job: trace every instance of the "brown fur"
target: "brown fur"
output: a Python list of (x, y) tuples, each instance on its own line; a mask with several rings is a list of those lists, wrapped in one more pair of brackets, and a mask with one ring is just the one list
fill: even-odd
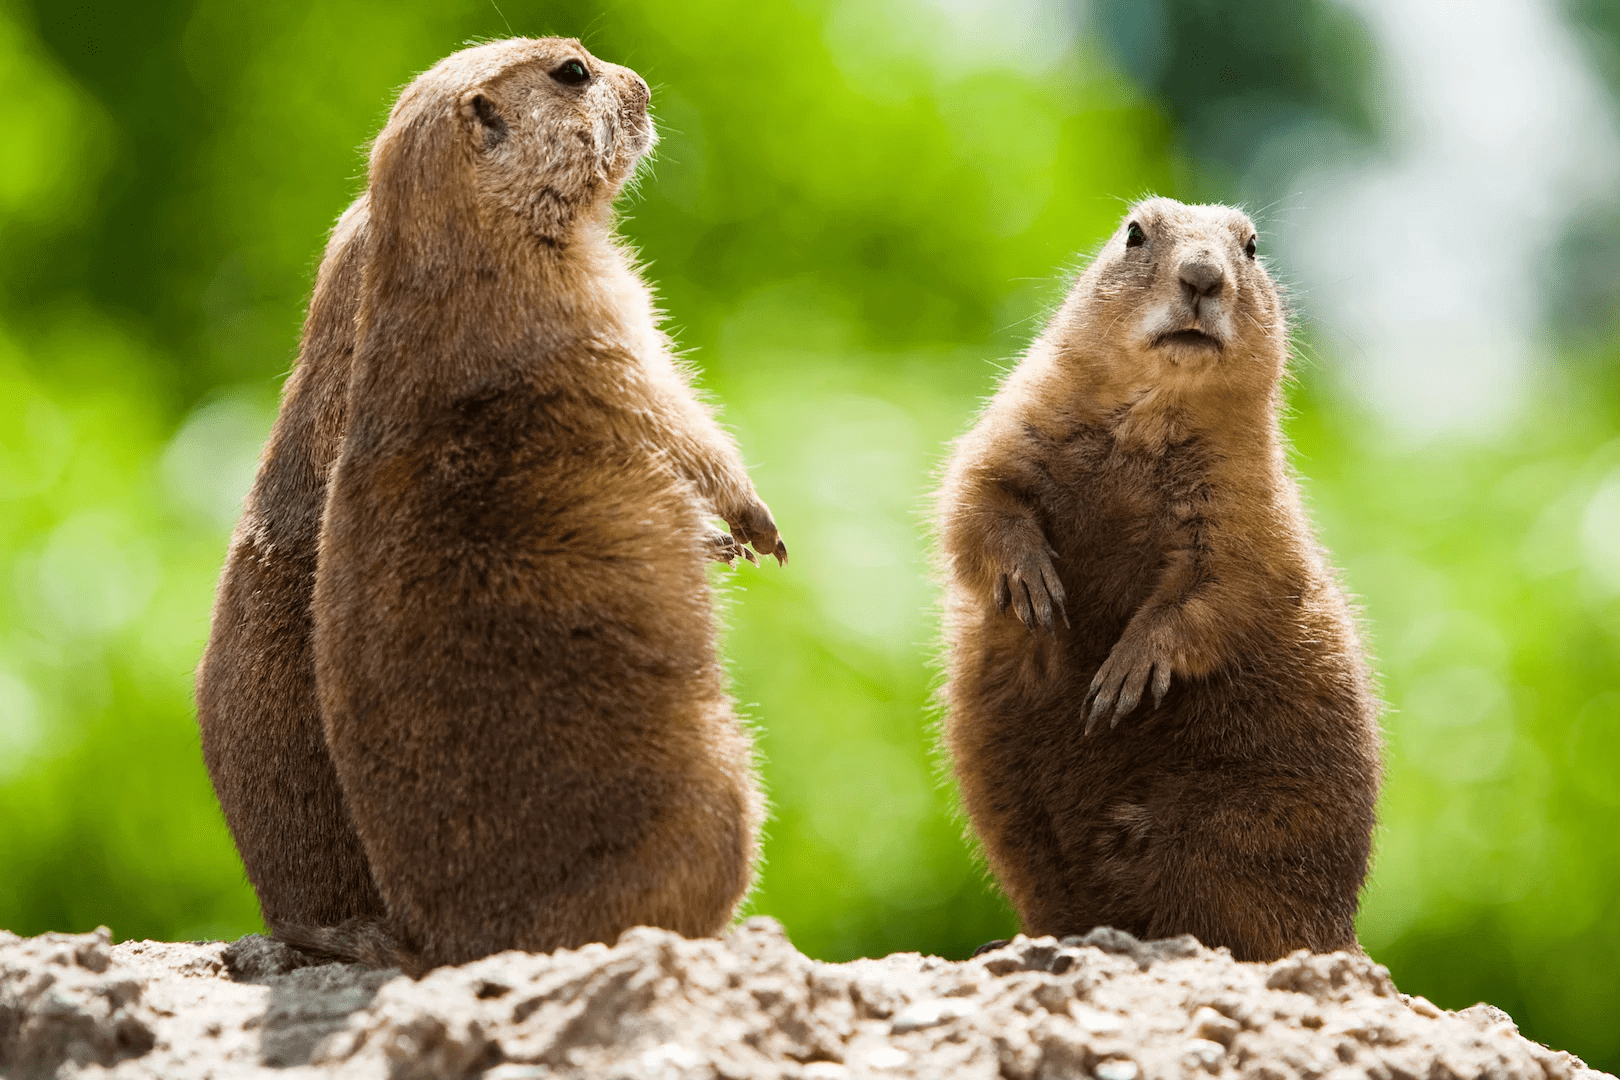
[[(196, 694), (205, 762), (268, 927), (295, 932), (385, 913), (327, 750), (315, 685), (310, 607), (328, 475), (346, 429), (348, 385), (370, 217), (364, 195), (346, 210), (334, 229), (319, 270), (298, 359), (233, 539), (218, 591), (208, 647), (198, 668)], [(727, 534), (711, 535), (712, 557), (725, 561), (754, 556)]]
[[(749, 884), (761, 809), (747, 736), (733, 715), (719, 661), (705, 561), (715, 554), (709, 515), (725, 518), (737, 539), (781, 559), (786, 551), (732, 444), (693, 393), (658, 326), (650, 295), (614, 236), (611, 202), (652, 140), (645, 84), (631, 71), (595, 60), (574, 41), (514, 39), (468, 49), (443, 61), (404, 90), (372, 151), (369, 190), (372, 242), (361, 293), (347, 435), (329, 488), (314, 601), (316, 672), (332, 759), (385, 904), (395, 960), (413, 972), (514, 947), (538, 952), (609, 939), (640, 923), (700, 936), (722, 930)], [(353, 927), (327, 935), (288, 932), (306, 944), (376, 941)], [(574, 87), (554, 77), (571, 60), (586, 66), (590, 80)]]
[(1030, 933), (1067, 935), (1106, 924), (1148, 939), (1190, 933), (1243, 959), (1272, 959), (1295, 949), (1356, 948), (1353, 918), (1366, 869), (1380, 769), (1377, 706), (1350, 609), (1305, 519), (1278, 426), (1287, 322), (1273, 282), (1252, 254), (1253, 225), (1238, 211), (1152, 199), (1134, 208), (957, 449), (940, 497), (948, 659), (946, 735), (966, 808), (990, 862)]
[(349, 208), (335, 227), (319, 270), (298, 360), (235, 534), (219, 587), (209, 643), (197, 673), (197, 703), (205, 762), (268, 926), (333, 924), (357, 917), (382, 915), (383, 908), (327, 752), (314, 675), (310, 605), (327, 477), (345, 427), (355, 319), (368, 234), (368, 214), (364, 197)]

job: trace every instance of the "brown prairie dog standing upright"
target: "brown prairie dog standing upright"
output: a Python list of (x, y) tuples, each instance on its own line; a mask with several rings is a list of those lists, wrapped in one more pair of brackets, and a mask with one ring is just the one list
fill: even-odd
[(1356, 948), (1353, 920), (1367, 863), (1380, 772), (1376, 701), (1350, 609), (1305, 518), (1278, 425), (1288, 332), (1277, 290), (1255, 256), (1255, 227), (1237, 210), (1152, 199), (1134, 207), (957, 448), (939, 498), (948, 657), (946, 737), (971, 823), (1028, 933), (1068, 935), (1106, 924), (1148, 938), (1190, 933), (1243, 959), (1273, 959), (1291, 950)]
[[(612, 201), (653, 139), (646, 85), (633, 71), (597, 60), (571, 39), (510, 39), (452, 55), (405, 88), (372, 150), (369, 185), (372, 238), (360, 300), (348, 432), (329, 488), (314, 603), (318, 683), (332, 758), (388, 913), (381, 935), (357, 929), (347, 942), (391, 942), (366, 954), (417, 971), (510, 948), (543, 951), (606, 940), (639, 923), (701, 936), (722, 930), (749, 885), (761, 810), (748, 737), (734, 715), (719, 661), (706, 563), (715, 551), (710, 516), (727, 520), (736, 539), (782, 559), (786, 549), (734, 446), (695, 395), (660, 329), (650, 294), (614, 233)], [(343, 934), (284, 934), (305, 944), (345, 946)]]
[(267, 925), (332, 925), (356, 917), (380, 916), (384, 909), (344, 802), (327, 749), (315, 684), (310, 608), (327, 477), (345, 427), (354, 330), (369, 229), (366, 199), (351, 204), (335, 227), (319, 270), (297, 362), (234, 536), (218, 590), (208, 645), (197, 673), (196, 694), (204, 759)]

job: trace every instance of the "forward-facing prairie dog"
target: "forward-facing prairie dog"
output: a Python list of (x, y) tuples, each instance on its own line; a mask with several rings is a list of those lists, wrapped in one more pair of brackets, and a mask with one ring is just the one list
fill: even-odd
[(1032, 934), (1072, 935), (1104, 924), (1149, 938), (1189, 933), (1242, 959), (1272, 959), (1300, 947), (1322, 951), (1357, 947), (1352, 922), (1366, 869), (1380, 769), (1377, 705), (1351, 613), (1302, 510), (1277, 421), (1287, 352), (1286, 314), (1256, 253), (1254, 225), (1238, 210), (1151, 199), (1133, 208), (956, 450), (939, 501), (948, 657), (945, 733), (966, 808), (994, 871)]
[(737, 539), (782, 559), (786, 550), (732, 443), (697, 399), (660, 330), (649, 293), (614, 234), (613, 199), (653, 141), (646, 85), (633, 71), (597, 60), (571, 39), (512, 40), (467, 49), (444, 60), (404, 89), (370, 155), (371, 242), (361, 292), (347, 432), (329, 489), (314, 602), (317, 676), (330, 754), (387, 910), (386, 923), (335, 935), (283, 934), (290, 940), (343, 947), (415, 972), (512, 948), (541, 951), (612, 939), (641, 923), (699, 936), (722, 930), (749, 885), (761, 810), (748, 737), (734, 716), (719, 661), (705, 561), (714, 554), (710, 515), (726, 519)]
[(325, 925), (383, 913), (383, 906), (343, 799), (327, 749), (315, 683), (310, 608), (327, 477), (345, 427), (355, 320), (368, 235), (368, 212), (364, 196), (348, 208), (333, 231), (317, 276), (298, 360), (234, 536), (218, 590), (208, 645), (197, 673), (196, 694), (204, 759), (267, 925)]

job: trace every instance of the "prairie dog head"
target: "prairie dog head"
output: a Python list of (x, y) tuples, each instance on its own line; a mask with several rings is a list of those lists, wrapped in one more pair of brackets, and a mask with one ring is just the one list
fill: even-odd
[(505, 233), (516, 223), (520, 231), (546, 247), (563, 247), (573, 226), (581, 220), (606, 218), (613, 200), (657, 138), (647, 110), (650, 94), (647, 85), (634, 71), (595, 58), (574, 39), (505, 39), (456, 52), (416, 79), (403, 91), (373, 149), (371, 160), (371, 199), (380, 219), (392, 218), (408, 236), (426, 242), (431, 232), (452, 229)]
[(1108, 354), (1140, 374), (1169, 382), (1194, 383), (1209, 377), (1227, 385), (1252, 378), (1271, 385), (1281, 374), (1286, 351), (1286, 324), (1276, 287), (1257, 257), (1257, 233), (1250, 218), (1237, 209), (1214, 205), (1189, 206), (1166, 198), (1150, 198), (1133, 207), (1075, 286), (1066, 305), (1067, 329), (1087, 351)]

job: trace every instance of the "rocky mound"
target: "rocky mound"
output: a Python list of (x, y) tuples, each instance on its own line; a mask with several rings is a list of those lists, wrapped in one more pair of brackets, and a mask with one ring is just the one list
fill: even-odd
[(109, 932), (24, 939), (0, 931), (0, 1074), (10, 1078), (104, 1076), (125, 1078), (326, 1077), (643, 1080), (908, 1078), (1157, 1080), (1174, 1077), (1242, 1077), (1246, 1080), (1463, 1080), (1600, 1080), (1579, 1059), (1523, 1039), (1506, 1013), (1484, 1004), (1454, 1014), (1398, 992), (1385, 969), (1362, 956), (1297, 954), (1272, 964), (1239, 963), (1188, 938), (1146, 943), (1109, 929), (1067, 940), (1019, 938), (1003, 949), (963, 963), (911, 954), (834, 965), (806, 959), (771, 920), (756, 918), (722, 940), (689, 941), (657, 929), (632, 929), (617, 942), (547, 955), (509, 953), (412, 979), (340, 964), (311, 966), (298, 954), (258, 936), (232, 943), (111, 943)]

